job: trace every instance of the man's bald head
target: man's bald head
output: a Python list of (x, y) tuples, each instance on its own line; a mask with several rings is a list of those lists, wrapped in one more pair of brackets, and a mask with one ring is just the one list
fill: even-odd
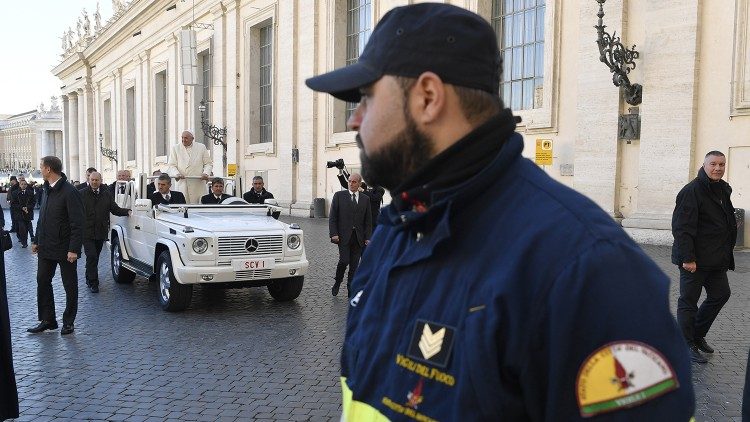
[(351, 173), (348, 179), (350, 192), (357, 192), (360, 188), (362, 180), (362, 178), (360, 174), (356, 173)]
[(191, 146), (193, 142), (194, 138), (193, 134), (189, 131), (188, 132), (187, 130), (182, 132), (181, 137), (182, 144), (187, 147)]
[(118, 170), (117, 175), (117, 180), (120, 181), (129, 181), (131, 177), (131, 174), (129, 170)]

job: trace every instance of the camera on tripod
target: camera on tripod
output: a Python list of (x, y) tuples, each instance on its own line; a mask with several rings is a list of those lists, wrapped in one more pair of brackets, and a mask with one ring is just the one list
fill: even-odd
[(328, 161), (327, 164), (327, 168), (334, 168), (334, 167), (340, 170), (343, 170), (345, 166), (344, 160), (340, 158), (334, 161)]

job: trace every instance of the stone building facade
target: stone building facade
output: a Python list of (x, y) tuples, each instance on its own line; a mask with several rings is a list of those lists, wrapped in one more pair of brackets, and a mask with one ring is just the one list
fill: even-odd
[(0, 117), (0, 180), (5, 180), (9, 175), (26, 174), (33, 174), (38, 170), (40, 158), (47, 155), (53, 155), (62, 156), (63, 151), (62, 112), (58, 105), (56, 97), (52, 97), (51, 107), (46, 108), (43, 103), (35, 110), (11, 116)]
[[(68, 41), (62, 62), (52, 71), (61, 79), (65, 127), (64, 156), (66, 167), (79, 178), (88, 165), (103, 169), (110, 180), (117, 166), (144, 173), (166, 166), (166, 153), (186, 128), (211, 147), (215, 174), (222, 174), (222, 147), (213, 145), (201, 135), (199, 101), (207, 100), (206, 120), (227, 130), (227, 162), (244, 178), (263, 174), (270, 189), (292, 213), (307, 214), (314, 198), (329, 198), (340, 188), (334, 170), (326, 168), (326, 162), (342, 157), (352, 171), (359, 167), (354, 135), (344, 125), (353, 106), (310, 91), (304, 84), (304, 79), (356, 60), (377, 20), (392, 7), (417, 2), (406, 0), (205, 0), (193, 3), (170, 0), (134, 0), (129, 3), (115, 2), (115, 16), (73, 45)], [(600, 62), (595, 29), (599, 4), (595, 1), (525, 0), (452, 0), (453, 4), (478, 12), (496, 27), (505, 62), (501, 96), (523, 120), (518, 129), (526, 139), (525, 155), (534, 158), (537, 140), (552, 140), (552, 164), (543, 167), (553, 177), (591, 197), (638, 239), (659, 243), (671, 242), (669, 223), (677, 190), (694, 176), (706, 151), (717, 149), (728, 155), (727, 180), (733, 185), (736, 206), (750, 209), (750, 31), (750, 0), (726, 1), (728, 8), (710, 8), (702, 1), (607, 0), (604, 7), (607, 32), (616, 32), (627, 46), (635, 44), (640, 55), (628, 77), (643, 86), (643, 102), (633, 111), (615, 86), (608, 68)], [(182, 66), (192, 58), (183, 54), (180, 30), (195, 28), (197, 85), (183, 85)], [(617, 126), (621, 115), (637, 112), (641, 126), (639, 139), (623, 140)], [(117, 164), (100, 155), (101, 146), (117, 150)]]

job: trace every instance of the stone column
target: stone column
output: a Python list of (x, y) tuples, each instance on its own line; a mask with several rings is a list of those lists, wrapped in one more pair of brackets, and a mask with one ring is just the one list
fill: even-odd
[(296, 119), (298, 115), (295, 108), (295, 98), (297, 94), (296, 77), (296, 69), (298, 57), (295, 48), (295, 24), (298, 6), (296, 1), (279, 2), (276, 30), (273, 37), (274, 50), (284, 52), (284, 63), (273, 62), (273, 76), (277, 86), (291, 88), (287, 90), (273, 90), (274, 102), (279, 106), (273, 108), (274, 122), (285, 123), (276, 125), (274, 132), (274, 138), (278, 155), (278, 174), (277, 179), (274, 183), (280, 193), (279, 197), (285, 202), (296, 202), (296, 190), (295, 169), (297, 165), (292, 163), (292, 156), (293, 140), (296, 135)]
[[(227, 86), (235, 86), (234, 79), (229, 80), (226, 71), (228, 49), (226, 43), (231, 36), (227, 33), (227, 9), (221, 2), (211, 9), (214, 21), (213, 45), (211, 69), (212, 85), (213, 85), (210, 97), (213, 101), (209, 109), (208, 121), (219, 127), (225, 126), (226, 118)], [(225, 171), (223, 167), (223, 149), (221, 145), (214, 145), (210, 139), (211, 145), (207, 146), (211, 151), (211, 156), (213, 163), (213, 173), (218, 176), (225, 176)], [(195, 125), (199, 130), (199, 124)], [(228, 133), (227, 138), (232, 135)]]
[(58, 157), (65, 154), (63, 152), (64, 150), (63, 133), (59, 131), (54, 131), (54, 150), (53, 154)]
[(60, 157), (63, 163), (63, 168), (66, 172), (70, 165), (69, 160), (69, 149), (68, 145), (70, 137), (70, 129), (69, 125), (70, 117), (69, 101), (67, 95), (63, 95), (62, 100), (63, 120), (62, 147), (56, 151), (59, 155), (56, 156)]
[(86, 162), (84, 166), (81, 167), (84, 169), (90, 167), (100, 168), (98, 140), (97, 136), (95, 123), (94, 92), (91, 83), (85, 85), (83, 93), (84, 113), (83, 113), (85, 125), (84, 140), (86, 147)]
[(77, 104), (78, 110), (77, 117), (78, 131), (79, 163), (78, 167), (73, 168), (69, 177), (73, 180), (82, 180), (81, 175), (85, 173), (81, 170), (83, 169), (89, 167), (88, 161), (87, 144), (87, 134), (85, 98), (84, 98), (84, 89), (77, 89)]
[(79, 146), (79, 116), (78, 97), (77, 93), (69, 93), (69, 110), (70, 110), (68, 122), (69, 134), (67, 139), (68, 165), (65, 171), (69, 178), (75, 178), (75, 174), (79, 172), (80, 165)]
[(638, 241), (657, 244), (671, 244), (673, 240), (671, 233), (671, 217), (674, 207), (676, 194), (695, 175), (702, 159), (694, 152), (698, 87), (697, 63), (699, 58), (699, 24), (700, 0), (651, 2), (645, 20), (646, 37), (644, 51), (648, 53), (643, 61), (644, 92), (641, 113), (642, 118), (639, 169), (639, 188), (637, 213), (621, 223), (628, 233)]
[(39, 158), (50, 155), (50, 151), (48, 146), (49, 136), (49, 132), (46, 130), (40, 130), (38, 134), (38, 138), (39, 140), (38, 144)]

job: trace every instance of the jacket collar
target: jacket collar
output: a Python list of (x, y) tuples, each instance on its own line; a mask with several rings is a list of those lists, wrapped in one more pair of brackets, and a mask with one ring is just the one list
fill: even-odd
[(60, 190), (62, 186), (66, 181), (67, 183), (67, 177), (65, 173), (61, 173), (61, 176), (51, 189), (50, 186), (49, 182), (45, 181), (44, 184), (44, 189), (47, 191), (51, 190), (55, 191), (56, 190)]

